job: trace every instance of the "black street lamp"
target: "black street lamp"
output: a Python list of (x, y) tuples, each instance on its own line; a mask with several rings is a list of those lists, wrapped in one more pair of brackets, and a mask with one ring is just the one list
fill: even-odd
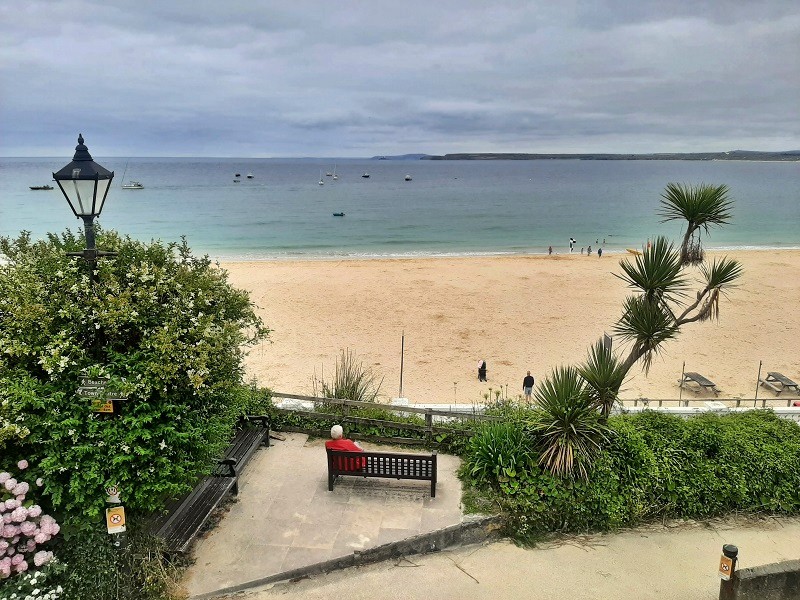
[(94, 282), (94, 264), (99, 256), (115, 256), (116, 252), (96, 250), (95, 239), (94, 218), (100, 215), (115, 173), (94, 162), (80, 133), (72, 162), (52, 175), (63, 193), (76, 217), (83, 219), (85, 232), (86, 248), (81, 252), (71, 252), (67, 255), (84, 258), (90, 267), (90, 279)]

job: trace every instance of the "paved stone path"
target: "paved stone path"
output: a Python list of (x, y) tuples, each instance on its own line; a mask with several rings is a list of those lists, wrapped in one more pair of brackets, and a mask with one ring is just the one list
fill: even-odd
[[(324, 440), (309, 441), (305, 434), (280, 433), (285, 441), (272, 440), (272, 447), (260, 449), (251, 459), (240, 478), (238, 499), (216, 527), (195, 545), (195, 563), (186, 573), (184, 584), (190, 595), (199, 595), (343, 556), (362, 550), (461, 523), (461, 485), (455, 474), (460, 464), (458, 457), (439, 455), (436, 498), (430, 498), (430, 482), (344, 477), (337, 481), (333, 493), (327, 490), (327, 470)], [(379, 448), (364, 443), (366, 449)], [(401, 452), (415, 452), (407, 449), (395, 449)]]

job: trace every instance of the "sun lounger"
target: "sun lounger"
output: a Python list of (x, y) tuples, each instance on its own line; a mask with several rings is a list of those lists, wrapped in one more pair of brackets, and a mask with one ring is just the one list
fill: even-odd
[(792, 390), (796, 393), (800, 393), (799, 384), (780, 373), (776, 372), (768, 372), (766, 378), (759, 379), (760, 384), (773, 390), (778, 396), (786, 389)]
[(686, 386), (690, 382), (696, 383), (699, 387), (699, 389), (704, 389), (712, 391), (716, 394), (720, 393), (715, 384), (703, 376), (695, 372), (685, 372), (682, 380), (679, 381), (679, 386), (682, 387)]

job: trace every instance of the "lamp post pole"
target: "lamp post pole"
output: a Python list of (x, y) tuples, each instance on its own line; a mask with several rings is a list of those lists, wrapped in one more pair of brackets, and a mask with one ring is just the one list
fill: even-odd
[(83, 251), (66, 253), (69, 255), (83, 258), (90, 267), (90, 280), (93, 284), (96, 279), (94, 270), (97, 259), (104, 256), (115, 256), (116, 252), (97, 250), (94, 223), (94, 218), (100, 215), (115, 173), (106, 169), (94, 161), (84, 143), (83, 137), (80, 133), (72, 162), (53, 174), (54, 178), (76, 217), (82, 219), (84, 224), (86, 247)]

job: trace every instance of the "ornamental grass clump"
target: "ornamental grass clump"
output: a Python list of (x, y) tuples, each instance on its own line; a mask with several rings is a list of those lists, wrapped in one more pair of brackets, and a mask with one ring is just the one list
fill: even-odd
[[(42, 508), (27, 497), (32, 488), (30, 484), (6, 471), (1, 471), (0, 476), (0, 579), (6, 579), (18, 574), (45, 566), (53, 559), (53, 553), (41, 547), (59, 533), (60, 527), (53, 517), (43, 513)], [(22, 471), (28, 467), (27, 461), (21, 459), (16, 466)], [(44, 481), (37, 479), (36, 484), (40, 488)]]

